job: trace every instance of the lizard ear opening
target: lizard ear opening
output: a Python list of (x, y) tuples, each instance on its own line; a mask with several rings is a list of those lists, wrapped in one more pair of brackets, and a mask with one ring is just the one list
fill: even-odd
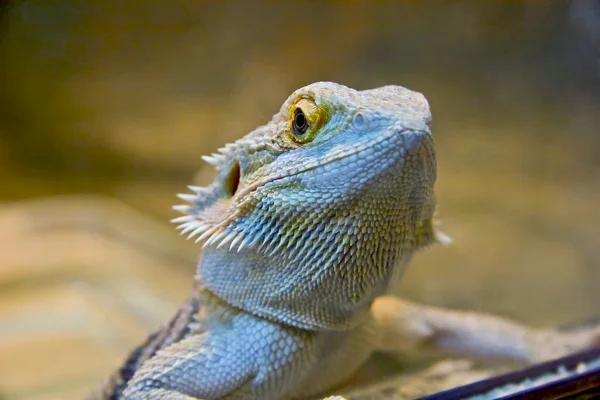
[(235, 160), (234, 164), (231, 168), (224, 180), (224, 189), (226, 193), (229, 197), (233, 197), (236, 193), (239, 187), (241, 176), (241, 171), (239, 161)]
[(172, 208), (185, 215), (171, 220), (171, 222), (180, 224), (177, 227), (181, 235), (188, 234), (188, 239), (195, 238), (195, 243), (208, 239), (218, 233), (222, 233), (226, 229), (228, 221), (228, 210), (231, 198), (237, 189), (238, 181), (235, 177), (234, 172), (231, 183), (226, 189), (229, 193), (224, 193), (222, 188), (219, 190), (214, 184), (208, 187), (198, 187), (192, 186), (188, 187), (196, 194), (178, 194), (178, 197), (191, 203), (191, 205), (177, 205)]
[(231, 233), (228, 240), (232, 240), (236, 237), (228, 227), (231, 214), (229, 207), (233, 198), (239, 190), (241, 181), (241, 167), (238, 160), (232, 159), (229, 164), (223, 163), (219, 165), (220, 173), (212, 184), (207, 187), (188, 186), (194, 194), (178, 194), (179, 198), (192, 204), (188, 205), (177, 205), (172, 208), (185, 215), (171, 220), (179, 224), (177, 229), (181, 230), (180, 234), (188, 234), (188, 239), (195, 238), (195, 242), (205, 241), (204, 247), (219, 239), (223, 239)]

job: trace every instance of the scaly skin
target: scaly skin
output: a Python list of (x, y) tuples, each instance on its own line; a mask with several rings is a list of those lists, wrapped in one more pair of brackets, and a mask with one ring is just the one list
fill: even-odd
[[(436, 162), (430, 126), (431, 116), (425, 96), (395, 85), (360, 92), (335, 83), (319, 82), (295, 91), (269, 123), (204, 159), (218, 169), (217, 179), (207, 188), (191, 187), (193, 194), (179, 196), (192, 205), (175, 207), (186, 215), (175, 220), (182, 231), (203, 244), (194, 291), (188, 301), (167, 327), (150, 336), (92, 398), (101, 399), (284, 399), (309, 397), (336, 387), (349, 378), (376, 349), (396, 350), (411, 344), (470, 355), (531, 361), (540, 353), (534, 351), (535, 335), (515, 324), (493, 317), (470, 316), (451, 311), (421, 307), (383, 296), (393, 276), (399, 274), (417, 249), (446, 239), (434, 229), (433, 216), (435, 208), (433, 188), (436, 177)], [(558, 338), (560, 350), (572, 349), (572, 339)]]

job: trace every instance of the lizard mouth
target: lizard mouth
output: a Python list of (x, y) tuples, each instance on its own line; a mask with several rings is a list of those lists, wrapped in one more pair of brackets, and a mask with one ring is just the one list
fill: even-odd
[[(380, 144), (391, 139), (406, 136), (403, 140), (399, 140), (398, 150), (398, 154), (416, 154), (419, 148), (423, 147), (427, 141), (429, 133), (426, 131), (408, 128), (392, 129), (374, 139), (365, 142), (347, 150), (342, 150), (325, 159), (317, 160), (312, 161), (299, 166), (292, 172), (281, 172), (273, 176), (258, 180), (238, 191), (238, 196), (244, 198), (264, 186), (271, 183), (280, 181), (324, 166), (339, 160), (362, 152), (369, 148)], [(229, 176), (237, 176), (239, 182), (239, 164), (237, 160)], [(237, 173), (235, 170), (237, 164)]]

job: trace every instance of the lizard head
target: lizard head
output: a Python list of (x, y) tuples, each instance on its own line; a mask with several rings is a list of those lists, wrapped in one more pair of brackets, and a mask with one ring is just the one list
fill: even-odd
[[(371, 90), (359, 91), (331, 82), (319, 82), (297, 90), (288, 98), (270, 122), (204, 160), (217, 167), (218, 175), (213, 183), (205, 188), (191, 187), (194, 193), (179, 196), (193, 204), (175, 207), (186, 215), (175, 220), (181, 229), (206, 247), (200, 269), (201, 278), (210, 285), (215, 282), (236, 281), (236, 273), (243, 271), (252, 289), (247, 288), (240, 274), (235, 288), (222, 286), (213, 290), (243, 307), (250, 297), (259, 297), (274, 309), (281, 309), (284, 296), (310, 296), (327, 287), (339, 293), (341, 303), (359, 305), (370, 302), (375, 295), (383, 291), (395, 266), (418, 248), (437, 240), (432, 222), (435, 205), (433, 187), (436, 177), (436, 162), (430, 126), (431, 116), (428, 103), (423, 95), (398, 86), (387, 86)], [(230, 262), (239, 266), (231, 270), (222, 265)], [(268, 281), (279, 286), (266, 289)]]

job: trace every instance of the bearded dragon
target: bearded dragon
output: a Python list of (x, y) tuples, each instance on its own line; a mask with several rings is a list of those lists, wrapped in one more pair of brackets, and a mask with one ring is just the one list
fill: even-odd
[(459, 355), (530, 362), (591, 345), (598, 336), (597, 330), (566, 334), (550, 330), (533, 330), (498, 317), (421, 306), (385, 295), (391, 281), (398, 277), (417, 250), (432, 244), (449, 242), (434, 223), (436, 166), (429, 105), (424, 95), (396, 85), (361, 91), (330, 82), (318, 82), (294, 91), (271, 121), (203, 160), (217, 168), (217, 178), (207, 187), (190, 187), (191, 193), (178, 196), (190, 204), (174, 207), (185, 215), (174, 220), (184, 234), (202, 244), (194, 287), (189, 299), (166, 326), (154, 333), (127, 357), (125, 363), (94, 392), (89, 399), (285, 399), (312, 398), (346, 382), (375, 350), (399, 350), (410, 346)]

